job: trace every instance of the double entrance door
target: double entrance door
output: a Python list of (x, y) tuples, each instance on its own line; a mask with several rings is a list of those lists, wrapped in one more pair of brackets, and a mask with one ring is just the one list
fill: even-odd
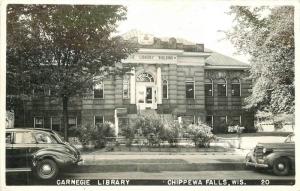
[(137, 108), (138, 110), (151, 109), (157, 109), (157, 105), (156, 90), (156, 86), (152, 83), (148, 83), (142, 82), (144, 83), (139, 82), (141, 83), (137, 83), (136, 90), (136, 94)]

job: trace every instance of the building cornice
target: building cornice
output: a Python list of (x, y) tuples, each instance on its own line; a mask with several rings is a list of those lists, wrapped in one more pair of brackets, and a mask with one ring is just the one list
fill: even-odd
[(175, 55), (179, 55), (183, 53), (184, 52), (183, 50), (167, 49), (152, 49), (140, 48), (137, 53), (146, 54), (164, 54)]
[(228, 65), (216, 65), (212, 66), (204, 66), (204, 69), (208, 69), (212, 70), (223, 69), (240, 70), (249, 70), (250, 68), (250, 66), (244, 66)]
[(208, 57), (212, 54), (209, 52), (185, 52), (184, 50), (168, 49), (152, 49), (140, 48), (137, 53), (146, 54), (162, 54), (174, 55), (186, 57)]

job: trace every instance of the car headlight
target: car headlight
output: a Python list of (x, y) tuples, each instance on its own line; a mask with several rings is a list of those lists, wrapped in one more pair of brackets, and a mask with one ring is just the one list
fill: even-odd
[(264, 148), (263, 149), (263, 154), (272, 152), (272, 149)]

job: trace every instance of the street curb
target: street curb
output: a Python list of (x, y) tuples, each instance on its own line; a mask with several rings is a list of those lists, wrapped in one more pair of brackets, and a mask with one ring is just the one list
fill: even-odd
[(149, 172), (170, 171), (222, 171), (237, 170), (237, 171), (241, 170), (245, 170), (245, 164), (243, 163), (190, 163), (186, 164), (178, 163), (169, 164), (163, 163), (152, 164), (148, 163), (144, 163), (142, 164), (125, 164), (103, 165), (105, 164), (97, 165), (80, 165), (75, 168), (69, 169), (68, 170), (69, 172), (76, 173), (85, 173), (108, 172)]

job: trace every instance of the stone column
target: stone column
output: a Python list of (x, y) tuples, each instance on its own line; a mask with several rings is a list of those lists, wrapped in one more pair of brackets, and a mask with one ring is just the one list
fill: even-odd
[(134, 66), (131, 70), (130, 81), (130, 104), (135, 104), (136, 102), (136, 88), (135, 73), (135, 69)]
[(117, 112), (117, 107), (114, 112), (114, 116), (115, 126), (115, 134), (117, 138), (118, 136), (119, 130), (119, 126)]
[(157, 84), (157, 104), (162, 104), (162, 84), (161, 73), (161, 69), (158, 65), (157, 70), (157, 80), (156, 78)]

